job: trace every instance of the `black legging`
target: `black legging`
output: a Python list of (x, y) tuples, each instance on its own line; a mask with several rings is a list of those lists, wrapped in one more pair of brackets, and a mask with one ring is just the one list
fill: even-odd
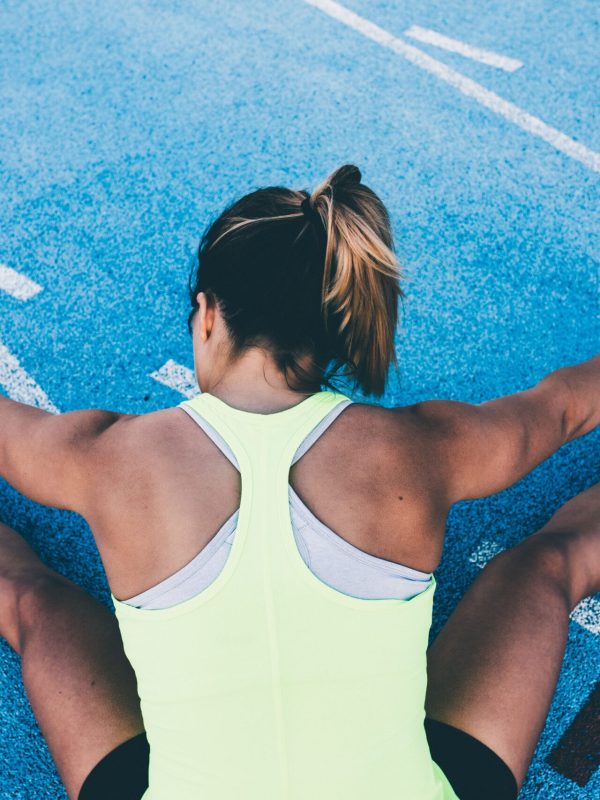
[(515, 800), (518, 795), (518, 787), (516, 779), (507, 764), (492, 750), (484, 744), (464, 731), (434, 719), (425, 718), (425, 729), (432, 757), (445, 774), (460, 800)]
[[(497, 754), (480, 741), (460, 730), (437, 720), (425, 718), (425, 729), (432, 757), (444, 772), (460, 800), (516, 800), (518, 793), (517, 782), (511, 770)], [(82, 787), (78, 800), (140, 800), (148, 785), (148, 771), (149, 747), (145, 731), (121, 744), (103, 758), (89, 774)]]
[(78, 800), (135, 800), (140, 800), (148, 786), (149, 746), (145, 731), (122, 743), (106, 755), (92, 770), (84, 782), (78, 796)]

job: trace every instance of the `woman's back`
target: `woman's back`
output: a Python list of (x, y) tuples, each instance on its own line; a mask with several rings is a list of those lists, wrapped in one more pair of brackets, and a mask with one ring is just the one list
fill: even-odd
[[(296, 547), (308, 568), (326, 584), (346, 594), (366, 599), (409, 598), (428, 588), (431, 572), (418, 571), (401, 564), (371, 555), (351, 544), (317, 518), (288, 483), (289, 513)], [(125, 600), (127, 604), (146, 609), (159, 609), (176, 605), (193, 597), (206, 589), (225, 568), (237, 538), (240, 512), (239, 506), (211, 538), (207, 545), (180, 569), (149, 589)], [(202, 400), (198, 397), (179, 404), (240, 472), (240, 466), (235, 455), (223, 437), (201, 414)], [(293, 456), (291, 463), (292, 468), (320, 438), (353, 400), (348, 398), (333, 407), (305, 437)]]
[[(108, 443), (112, 460), (118, 451), (118, 463), (101, 472), (110, 485), (98, 489), (98, 501), (87, 514), (115, 597), (126, 599), (147, 590), (182, 568), (204, 549), (222, 525), (240, 506), (241, 474), (200, 427), (180, 408), (175, 407), (120, 421), (114, 433), (120, 437), (118, 444)], [(437, 472), (427, 458), (427, 436), (409, 408), (390, 409), (354, 402), (344, 409), (312, 446), (290, 469), (289, 483), (315, 517), (356, 548), (374, 556), (424, 572), (432, 572), (440, 561), (447, 510), (441, 490), (436, 486)]]
[[(423, 725), (426, 682), (425, 659), (435, 583), (433, 576), (426, 589), (409, 599), (363, 599), (340, 593), (309, 573), (296, 550), (288, 509), (288, 470), (299, 444), (335, 406), (348, 401), (344, 395), (324, 390), (281, 412), (263, 415), (235, 409), (207, 392), (188, 402), (223, 436), (240, 465), (242, 489), (237, 537), (225, 568), (211, 585), (191, 599), (164, 609), (139, 609), (113, 598), (126, 654), (135, 670), (150, 752), (149, 791), (143, 798), (174, 796), (184, 800), (198, 796), (275, 798), (336, 797), (360, 800), (372, 792), (377, 798), (393, 798), (401, 787), (407, 796), (428, 800), (454, 800), (455, 795), (442, 772), (431, 758)], [(321, 480), (331, 470), (324, 453)], [(345, 489), (361, 482), (356, 474)], [(190, 467), (180, 462), (180, 476)], [(355, 498), (373, 484), (368, 481)]]

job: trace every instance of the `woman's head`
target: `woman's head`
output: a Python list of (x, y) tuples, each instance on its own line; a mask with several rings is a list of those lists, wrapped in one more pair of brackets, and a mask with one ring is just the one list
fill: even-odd
[[(334, 378), (341, 375), (351, 377), (366, 394), (383, 394), (390, 363), (397, 365), (394, 343), (398, 314), (398, 300), (403, 296), (388, 213), (378, 196), (362, 183), (359, 168), (346, 164), (330, 174), (312, 193), (276, 186), (252, 191), (225, 209), (203, 235), (189, 283), (192, 310), (188, 319), (189, 330), (200, 315), (205, 322), (202, 335), (194, 338), (198, 384), (211, 368), (206, 359), (219, 353), (220, 367), (235, 364), (245, 353), (257, 348), (266, 353), (291, 390), (306, 393), (318, 392), (324, 386), (335, 389)], [(207, 346), (206, 319), (214, 337), (212, 350)]]

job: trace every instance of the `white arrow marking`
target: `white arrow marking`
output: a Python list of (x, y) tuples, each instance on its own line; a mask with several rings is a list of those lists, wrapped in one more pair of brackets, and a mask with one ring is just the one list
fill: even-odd
[(59, 414), (59, 410), (49, 399), (45, 393), (28, 373), (24, 370), (15, 356), (0, 342), (0, 384), (5, 390), (11, 399), (46, 410), (52, 413)]
[(3, 264), (0, 264), (0, 290), (4, 291), (19, 300), (28, 300), (42, 290), (41, 286), (13, 269)]
[(179, 392), (188, 398), (190, 398), (200, 393), (197, 383), (194, 371), (170, 359), (159, 369), (160, 370), (150, 373), (150, 377), (163, 384)]

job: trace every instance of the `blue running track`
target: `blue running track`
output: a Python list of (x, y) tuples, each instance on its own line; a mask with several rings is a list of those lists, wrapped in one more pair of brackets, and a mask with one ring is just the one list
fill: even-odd
[[(190, 391), (191, 343), (185, 326), (189, 262), (206, 222), (228, 202), (251, 189), (275, 183), (308, 189), (341, 163), (354, 162), (391, 211), (407, 296), (397, 341), (402, 375), (391, 379), (382, 405), (401, 405), (436, 397), (478, 402), (529, 387), (551, 370), (589, 358), (599, 351), (598, 292), (599, 287), (598, 192), (599, 183), (598, 8), (592, 1), (517, 0), (503, 4), (468, 0), (348, 0), (345, 4), (255, 0), (139, 0), (95, 3), (3, 0), (0, 9), (0, 392), (59, 411), (96, 407), (138, 414), (176, 404)], [(433, 638), (488, 557), (537, 530), (563, 502), (600, 479), (600, 429), (566, 446), (511, 488), (489, 498), (457, 504), (451, 512), (434, 613)], [(599, 797), (598, 731), (577, 720), (600, 675), (600, 594), (572, 615), (567, 652), (549, 717), (520, 797), (526, 800), (588, 800)], [(22, 687), (19, 659), (0, 639), (0, 800), (46, 800), (66, 797)], [(88, 527), (78, 515), (36, 505), (0, 481), (0, 519), (18, 530), (49, 564), (110, 606), (104, 573)], [(406, 34), (413, 25), (519, 61), (522, 65), (511, 72)], [(551, 754), (567, 731), (575, 744), (553, 764)]]

